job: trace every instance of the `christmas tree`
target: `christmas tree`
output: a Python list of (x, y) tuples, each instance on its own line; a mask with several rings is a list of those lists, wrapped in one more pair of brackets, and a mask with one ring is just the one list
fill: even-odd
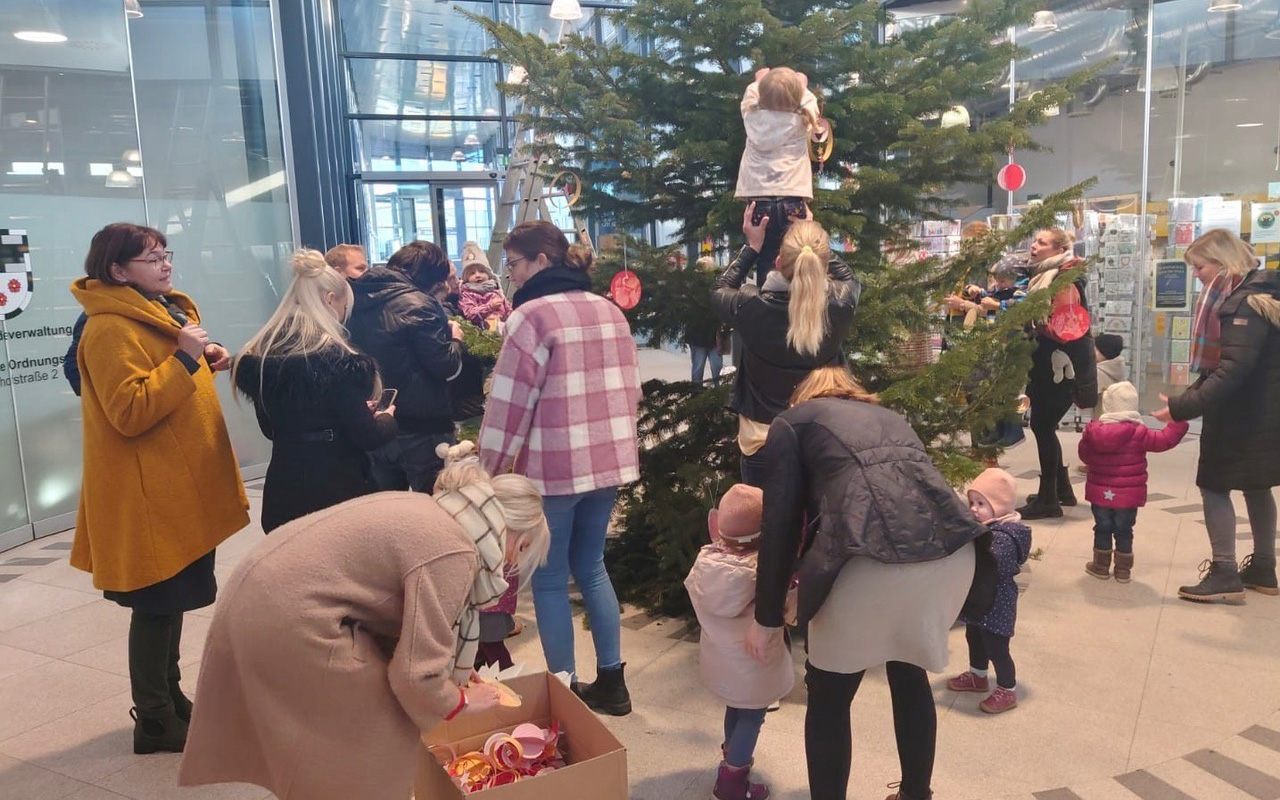
[[(883, 257), (916, 250), (909, 237), (911, 221), (947, 218), (956, 201), (950, 187), (989, 183), (1008, 152), (1036, 148), (1031, 130), (1051, 104), (1065, 103), (1087, 75), (1081, 74), (967, 126), (941, 126), (941, 114), (957, 106), (990, 102), (1015, 50), (1004, 38), (1008, 27), (1028, 21), (1035, 6), (1021, 0), (973, 0), (954, 17), (894, 34), (891, 15), (877, 2), (805, 2), (801, 0), (647, 0), (611, 15), (612, 25), (645, 37), (643, 52), (574, 35), (555, 43), (479, 17), (497, 42), (492, 54), (527, 71), (527, 81), (502, 87), (523, 102), (524, 124), (548, 136), (539, 143), (557, 169), (572, 169), (584, 180), (583, 210), (624, 230), (673, 221), (681, 250), (704, 241), (737, 241), (744, 205), (732, 197), (745, 138), (739, 108), (741, 95), (759, 66), (789, 66), (805, 73), (835, 131), (834, 149), (818, 177), (813, 208), (817, 220), (837, 239), (864, 288), (847, 347), (854, 374), (893, 408), (908, 416), (947, 478), (958, 483), (977, 473), (968, 437), (1010, 413), (1025, 381), (1031, 347), (1022, 331), (1049, 309), (1047, 291), (1000, 316), (995, 324), (957, 335), (937, 363), (921, 364), (904, 357), (903, 343), (935, 325), (937, 302), (999, 258), (1008, 245), (1047, 225), (1083, 190), (1079, 186), (1051, 196), (1012, 232), (967, 242), (959, 256), (947, 260)], [(623, 491), (619, 532), (608, 553), (620, 594), (668, 614), (688, 610), (681, 582), (706, 534), (705, 513), (737, 478), (736, 419), (723, 408), (727, 390), (647, 383), (641, 411), (641, 481)], [(641, 277), (646, 299), (629, 314), (635, 331), (657, 340), (678, 341), (688, 321), (710, 311), (705, 299), (712, 278), (697, 270), (673, 268), (671, 253), (628, 240), (601, 257), (601, 287), (624, 263)]]

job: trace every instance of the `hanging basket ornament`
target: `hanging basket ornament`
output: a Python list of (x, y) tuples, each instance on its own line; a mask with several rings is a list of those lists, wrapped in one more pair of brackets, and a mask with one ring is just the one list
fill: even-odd
[(553, 195), (559, 195), (564, 197), (567, 206), (571, 208), (575, 206), (581, 198), (583, 191), (583, 185), (579, 176), (574, 172), (566, 170), (558, 173), (551, 178), (551, 188)]
[(999, 170), (997, 177), (997, 184), (1002, 190), (1009, 191), (1016, 191), (1024, 186), (1026, 182), (1026, 172), (1023, 167), (1012, 161)]
[(610, 293), (614, 301), (622, 310), (626, 311), (634, 309), (640, 301), (642, 294), (642, 287), (638, 276), (632, 271), (625, 269), (616, 274), (611, 281), (610, 288)]

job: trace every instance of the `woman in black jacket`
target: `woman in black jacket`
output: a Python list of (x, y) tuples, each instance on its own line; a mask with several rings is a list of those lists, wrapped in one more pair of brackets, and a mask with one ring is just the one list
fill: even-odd
[(804, 739), (812, 800), (844, 800), (851, 760), (850, 705), (867, 668), (886, 664), (901, 771), (900, 800), (929, 799), (936, 738), (936, 709), (926, 670), (938, 672), (948, 664), (948, 633), (966, 599), (974, 579), (975, 549), (970, 544), (986, 531), (934, 467), (917, 435), (903, 417), (878, 405), (877, 399), (858, 386), (842, 366), (816, 369), (796, 390), (793, 407), (775, 418), (768, 433), (762, 533), (758, 559), (755, 621), (748, 631), (747, 648), (762, 660), (775, 639), (782, 636), (785, 599), (793, 574), (799, 574), (797, 622), (808, 625), (806, 680), (808, 694)]
[(262, 526), (266, 533), (298, 517), (377, 490), (370, 479), (367, 452), (383, 446), (397, 435), (394, 407), (376, 413), (373, 407), (382, 389), (374, 359), (359, 353), (347, 342), (343, 324), (353, 303), (348, 281), (327, 264), (319, 251), (303, 249), (292, 256), (295, 277), (274, 314), (237, 357), (232, 373), (236, 388), (253, 402), (261, 430), (273, 444), (263, 492)]
[[(1042, 331), (1037, 331), (1026, 393), (1031, 403), (1030, 428), (1035, 438), (1040, 470), (1039, 491), (1029, 497), (1027, 504), (1018, 509), (1023, 519), (1030, 520), (1062, 516), (1062, 506), (1074, 506), (1077, 502), (1072, 489), (1057, 433), (1058, 424), (1074, 402), (1079, 408), (1093, 408), (1097, 399), (1096, 365), (1093, 337), (1089, 334), (1068, 343), (1058, 342)], [(1084, 306), (1087, 275), (1072, 251), (1072, 239), (1063, 229), (1051, 228), (1036, 232), (1030, 251), (1031, 275), (1027, 293), (1047, 288), (1064, 271), (1075, 270), (1079, 277), (1072, 284)]]
[(862, 287), (849, 268), (831, 254), (828, 236), (821, 226), (809, 219), (794, 220), (783, 239), (777, 261), (777, 269), (768, 273), (763, 286), (743, 285), (762, 248), (769, 217), (752, 224), (753, 203), (744, 212), (743, 230), (748, 244), (715, 283), (711, 296), (712, 306), (721, 321), (740, 332), (743, 348), (729, 405), (738, 415), (742, 481), (760, 487), (765, 467), (761, 449), (773, 418), (786, 409), (795, 387), (817, 367), (844, 364), (843, 341), (850, 328)]
[[(1233, 233), (1219, 229), (1206, 232), (1188, 247), (1184, 257), (1205, 288), (1196, 307), (1193, 335), (1193, 367), (1201, 373), (1195, 383), (1179, 396), (1167, 400), (1168, 406), (1153, 415), (1163, 422), (1204, 418), (1196, 483), (1201, 490), (1212, 558), (1203, 565), (1200, 584), (1179, 587), (1179, 597), (1196, 601), (1222, 600), (1242, 604), (1247, 587), (1266, 595), (1280, 595), (1276, 574), (1277, 508), (1271, 488), (1280, 485), (1280, 273), (1258, 269), (1253, 249)], [(1230, 496), (1232, 490), (1243, 490), (1253, 541), (1253, 552), (1236, 566), (1236, 516)]]

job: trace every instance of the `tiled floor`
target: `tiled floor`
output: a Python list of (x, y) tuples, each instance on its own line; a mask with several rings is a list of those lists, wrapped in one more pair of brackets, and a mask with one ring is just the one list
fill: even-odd
[[(1280, 800), (1280, 599), (1250, 593), (1245, 606), (1198, 606), (1176, 599), (1177, 585), (1191, 582), (1208, 550), (1194, 479), (1198, 442), (1193, 438), (1169, 453), (1152, 456), (1152, 502), (1138, 517), (1134, 581), (1127, 585), (1096, 581), (1082, 571), (1091, 549), (1091, 517), (1085, 504), (1069, 510), (1063, 519), (1034, 523), (1034, 546), (1043, 552), (1029, 565), (1012, 652), (1018, 663), (1020, 706), (995, 718), (977, 711), (979, 696), (950, 694), (942, 683), (967, 663), (962, 630), (953, 631), (949, 672), (934, 677), (940, 725), (934, 795), (938, 798), (1085, 800)], [(127, 612), (101, 599), (85, 576), (66, 565), (67, 533), (0, 554), (0, 798), (19, 800), (257, 800), (270, 796), (257, 786), (233, 785), (187, 790), (176, 788), (177, 755), (132, 756), (126, 659)], [(699, 684), (696, 636), (685, 624), (627, 610), (623, 628), (623, 650), (636, 709), (632, 716), (605, 720), (627, 746), (633, 799), (709, 798), (723, 711)], [(854, 705), (855, 746), (850, 798), (881, 800), (898, 771), (884, 674), (871, 674)], [(769, 715), (757, 752), (758, 770), (781, 799), (807, 798), (803, 748), (804, 688), (801, 682), (780, 711)], [(183, 661), (188, 688), (195, 686), (209, 610), (188, 616)], [(543, 665), (528, 601), (519, 611), (527, 632), (511, 641), (515, 658), (535, 668)], [(1024, 491), (1034, 491), (1034, 449), (1028, 442), (1009, 452), (1004, 460)], [(219, 548), (220, 576), (263, 537), (253, 526)], [(683, 378), (685, 357), (646, 354), (645, 375)], [(578, 636), (579, 662), (591, 677), (589, 635)], [(1064, 450), (1074, 455), (1077, 434), (1064, 432)]]

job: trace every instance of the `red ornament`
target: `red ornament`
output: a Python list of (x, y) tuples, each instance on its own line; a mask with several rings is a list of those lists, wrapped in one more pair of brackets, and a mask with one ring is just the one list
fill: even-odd
[(615, 303), (623, 310), (631, 310), (637, 306), (642, 296), (642, 288), (638, 276), (630, 270), (623, 270), (614, 276), (610, 285), (610, 292)]
[(1024, 168), (1014, 162), (1010, 162), (999, 170), (997, 178), (997, 182), (1000, 188), (1006, 191), (1015, 191), (1023, 187), (1026, 181), (1026, 172)]
[(8, 299), (7, 295), (3, 294), (0, 294), (0, 307), (7, 305)]
[(16, 293), (22, 290), (22, 284), (19, 280), (15, 279), (11, 279), (8, 284), (8, 288), (10, 293)]

